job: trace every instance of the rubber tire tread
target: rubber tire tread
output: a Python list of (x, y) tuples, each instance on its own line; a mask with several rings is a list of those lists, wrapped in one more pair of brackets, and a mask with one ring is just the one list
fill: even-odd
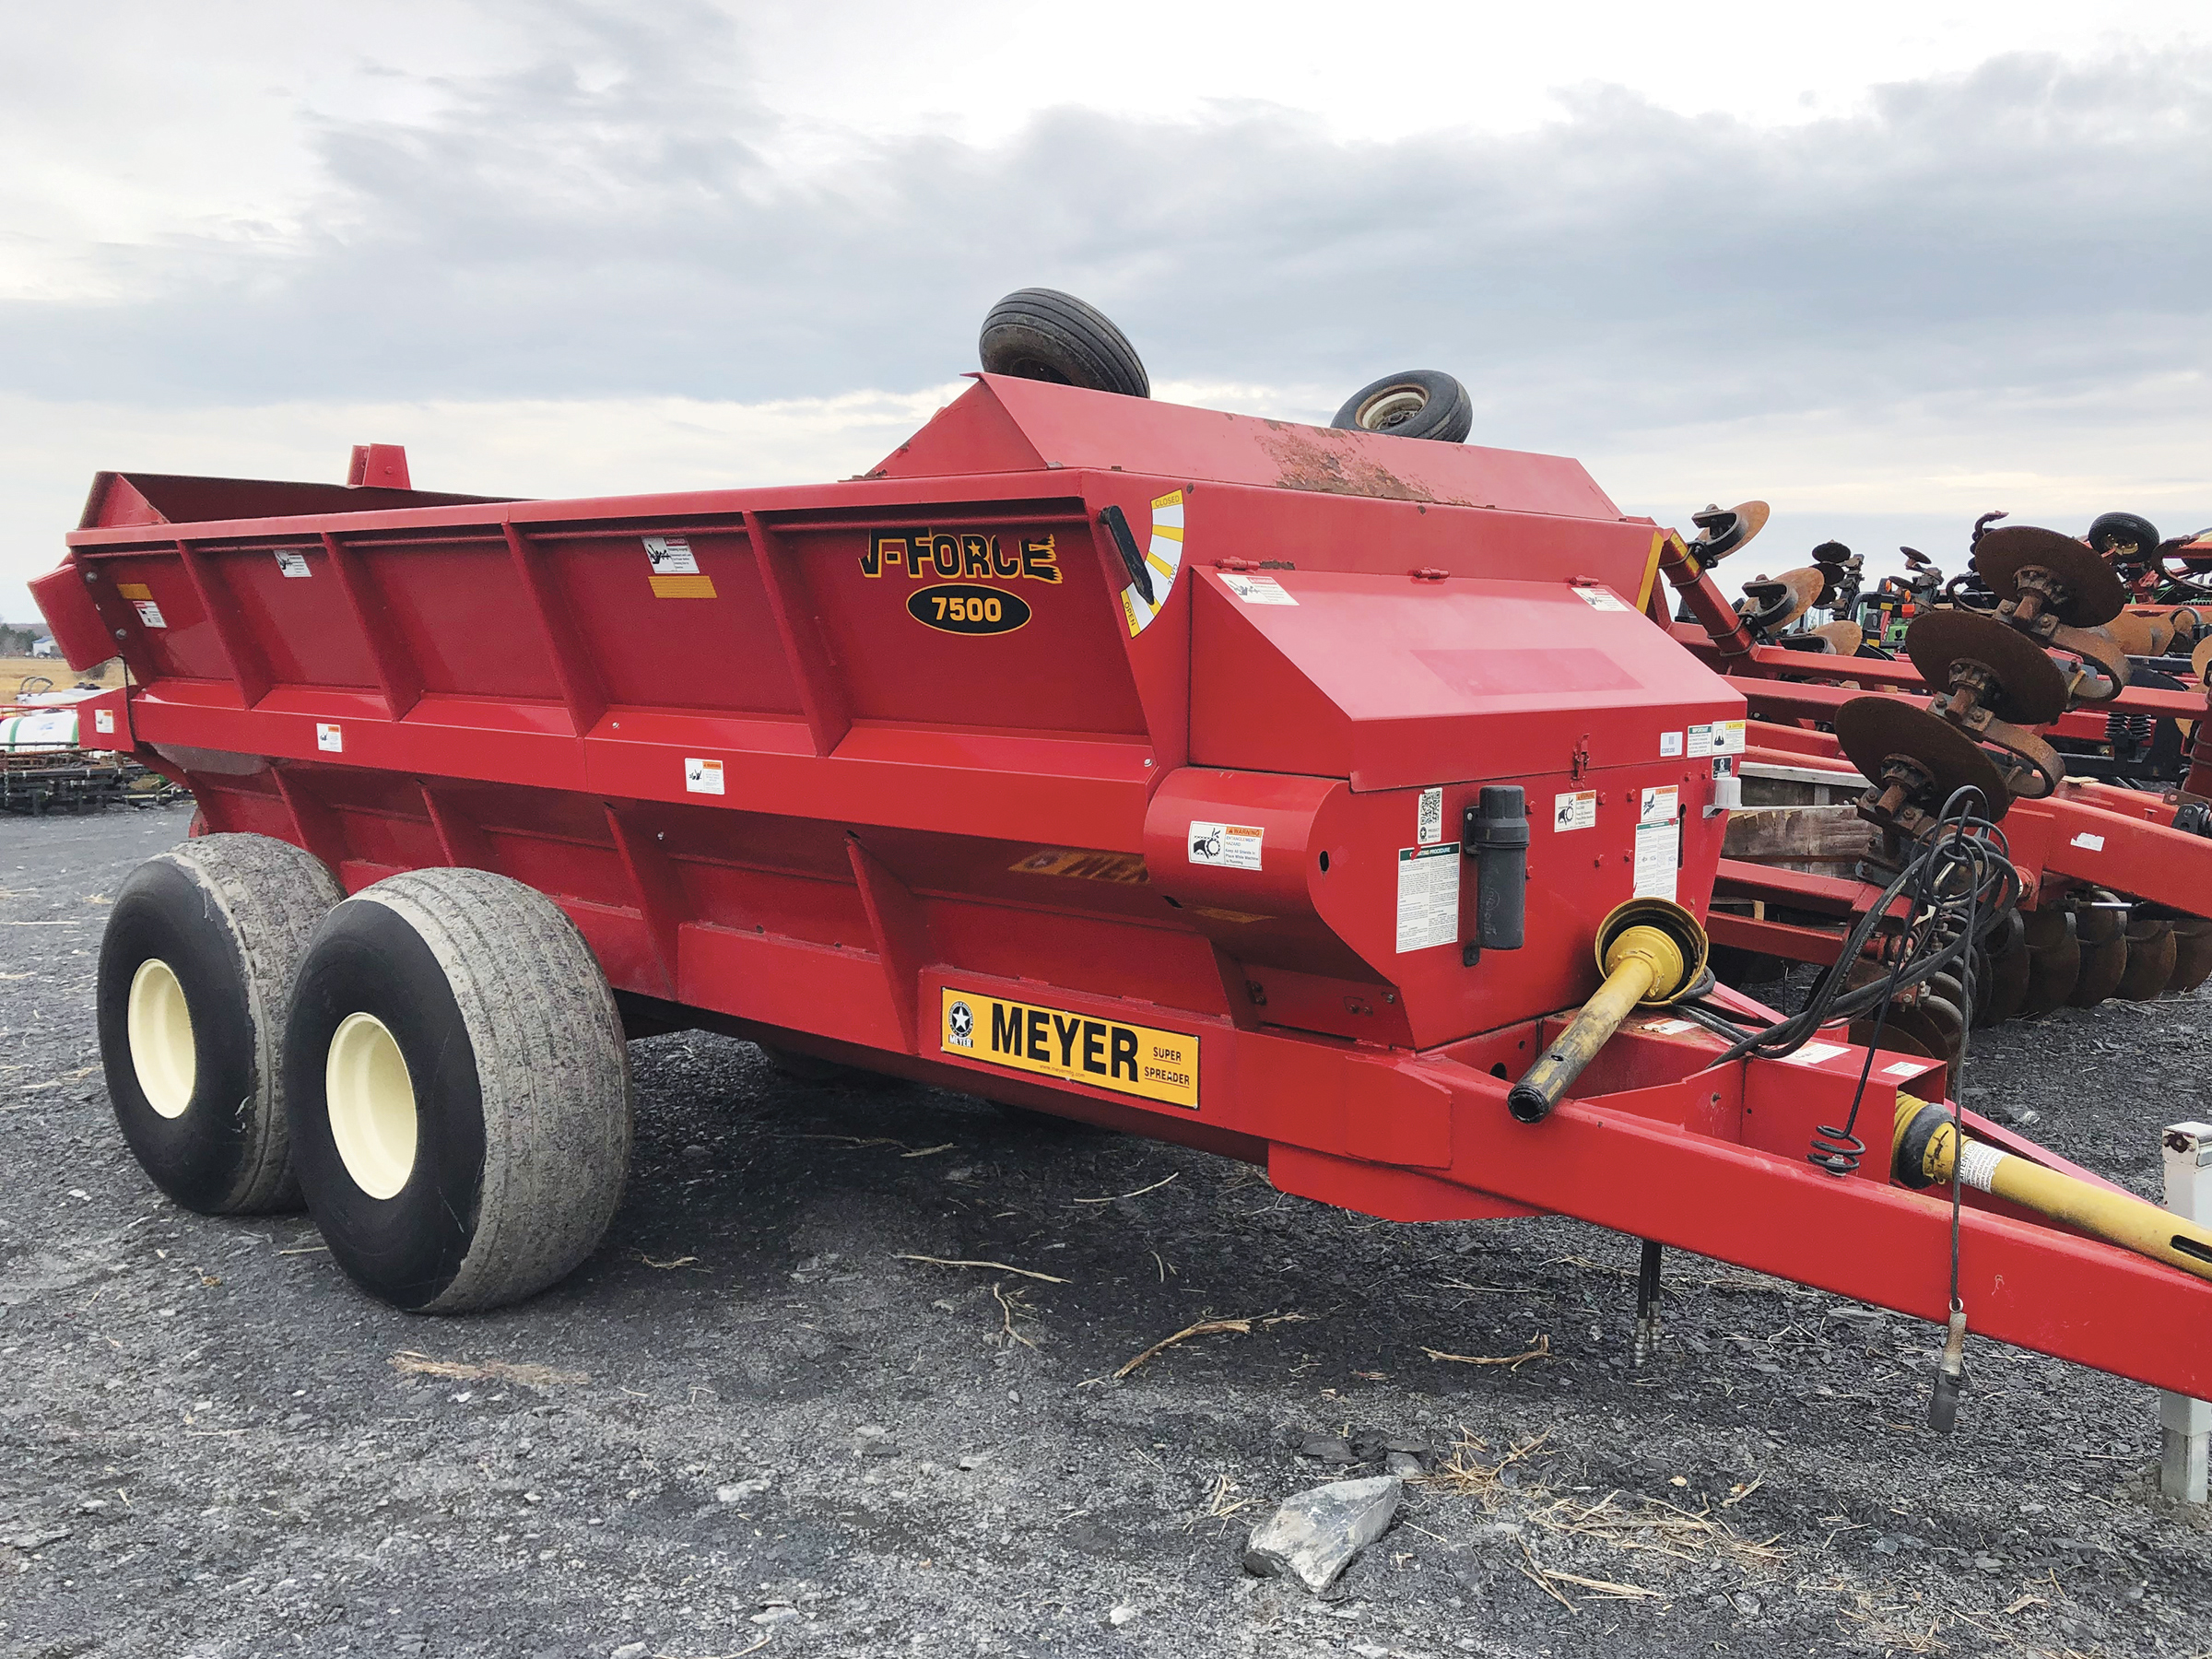
[[(979, 359), (984, 371), (1033, 379), (1046, 379), (1085, 389), (1140, 398), (1150, 397), (1148, 376), (1138, 354), (1123, 332), (1100, 312), (1077, 297), (1052, 288), (1031, 288), (1014, 291), (998, 300), (986, 314), (979, 337)], [(1051, 375), (1035, 372), (1039, 363), (1053, 371)]]
[(1441, 371), (1411, 370), (1382, 377), (1358, 390), (1339, 409), (1330, 424), (1335, 429), (1371, 430), (1359, 425), (1358, 415), (1361, 406), (1382, 392), (1400, 385), (1418, 385), (1428, 395), (1425, 406), (1399, 425), (1372, 432), (1376, 435), (1457, 443), (1465, 441), (1472, 430), (1473, 412), (1470, 394), (1457, 378)]
[[(619, 1012), (600, 964), (570, 917), (536, 889), (504, 877), (467, 868), (434, 868), (392, 877), (357, 894), (326, 921), (326, 929), (353, 904), (381, 904), (413, 930), (441, 971), (471, 1046), (481, 1100), (483, 1159), (465, 1251), (448, 1282), (409, 1310), (428, 1313), (476, 1312), (526, 1299), (566, 1277), (596, 1250), (622, 1201), (634, 1131), (632, 1080)], [(320, 1067), (323, 1053), (301, 1059)]]
[[(292, 1165), (280, 1053), (287, 1009), (300, 962), (321, 920), (345, 895), (324, 863), (289, 841), (252, 833), (201, 833), (138, 865), (118, 892), (103, 938), (96, 994), (108, 1088), (125, 1135), (148, 1174), (171, 1198), (198, 1212), (212, 1215), (280, 1213), (301, 1208), (301, 1194)], [(229, 964), (242, 1006), (244, 1059), (250, 1073), (242, 1098), (220, 1105), (243, 1125), (243, 1144), (231, 1178), (220, 1189), (182, 1192), (147, 1161), (125, 1113), (152, 1114), (136, 1087), (121, 1006), (143, 952), (124, 970), (113, 951), (132, 932), (132, 912), (141, 904), (159, 907), (176, 878), (198, 893), (198, 920), (226, 933), (233, 958)], [(213, 1053), (222, 1039), (203, 1028), (194, 1031), (203, 1053)], [(196, 1097), (179, 1124), (211, 1106)], [(205, 1006), (194, 1010), (196, 1023), (207, 1016)]]

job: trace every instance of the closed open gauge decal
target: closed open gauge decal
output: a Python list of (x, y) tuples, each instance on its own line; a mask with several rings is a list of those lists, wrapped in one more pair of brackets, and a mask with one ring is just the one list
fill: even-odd
[(1178, 489), (1151, 502), (1149, 538), (1144, 557), (1152, 572), (1154, 598), (1148, 601), (1134, 583), (1123, 589), (1121, 598), (1132, 637), (1141, 633), (1166, 605), (1181, 566), (1183, 542), (1183, 493)]

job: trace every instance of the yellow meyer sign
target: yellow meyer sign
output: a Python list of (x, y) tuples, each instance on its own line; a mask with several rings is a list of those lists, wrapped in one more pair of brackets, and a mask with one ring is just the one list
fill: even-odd
[(947, 987), (942, 992), (940, 1045), (943, 1053), (1138, 1097), (1195, 1112), (1199, 1105), (1199, 1038)]

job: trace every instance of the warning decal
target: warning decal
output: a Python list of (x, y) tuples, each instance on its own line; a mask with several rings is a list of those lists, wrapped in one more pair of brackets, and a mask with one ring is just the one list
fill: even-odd
[(700, 758), (686, 758), (685, 762), (685, 784), (688, 792), (721, 795), (725, 794), (724, 761), (718, 759)]
[(651, 567), (651, 589), (657, 598), (714, 598), (717, 594), (711, 578), (701, 573), (687, 537), (645, 536), (641, 538)]
[(1194, 1112), (1199, 1109), (1199, 1040), (1196, 1036), (1018, 1002), (947, 986), (942, 989), (940, 1050), (947, 1054), (1076, 1082)]
[(292, 579), (312, 579), (312, 572), (304, 549), (279, 548), (274, 550), (275, 560), (283, 577)]
[(1273, 576), (1222, 572), (1220, 578), (1223, 585), (1243, 603), (1250, 605), (1297, 606), (1298, 602)]
[(1555, 794), (1553, 826), (1556, 831), (1568, 831), (1592, 829), (1595, 827), (1597, 797), (1594, 789)]
[(1399, 954), (1458, 942), (1461, 846), (1453, 842), (1441, 845), (1399, 850), (1395, 925), (1396, 950)]
[(1262, 868), (1264, 828), (1193, 820), (1189, 827), (1189, 863), (1257, 871)]
[(1739, 720), (1690, 725), (1688, 729), (1688, 757), (1701, 758), (1743, 752), (1745, 747), (1746, 722)]
[(1577, 585), (1572, 590), (1576, 595), (1594, 609), (1602, 611), (1629, 612), (1632, 608), (1609, 590), (1602, 587)]

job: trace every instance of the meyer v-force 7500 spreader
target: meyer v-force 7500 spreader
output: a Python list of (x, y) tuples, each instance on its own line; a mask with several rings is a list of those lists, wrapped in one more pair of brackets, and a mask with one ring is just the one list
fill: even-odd
[[(989, 373), (863, 477), (825, 486), (533, 502), (420, 495), (381, 451), (353, 488), (107, 474), (38, 601), (73, 665), (124, 654), (133, 684), (81, 705), (87, 731), (192, 788), (211, 831), (148, 863), (117, 898), (100, 967), (100, 1021), (115, 1111), (148, 1173), (180, 1202), (214, 1214), (305, 1201), (345, 1271), (373, 1294), (417, 1311), (481, 1309), (543, 1288), (593, 1251), (621, 1192), (631, 1123), (624, 1035), (685, 1025), (1251, 1159), (1282, 1190), (1400, 1221), (1562, 1213), (2183, 1392), (2212, 1392), (2212, 1237), (1952, 1104), (1940, 1061), (1852, 1046), (1842, 1004), (1787, 1022), (1710, 982), (1704, 934), (1746, 698), (1645, 614), (1667, 531), (1620, 512), (1576, 462), (1391, 435), (1434, 391), (1415, 376), (1325, 429)], [(1903, 850), (1904, 977), (1960, 971), (2013, 881), (1969, 797)]]

